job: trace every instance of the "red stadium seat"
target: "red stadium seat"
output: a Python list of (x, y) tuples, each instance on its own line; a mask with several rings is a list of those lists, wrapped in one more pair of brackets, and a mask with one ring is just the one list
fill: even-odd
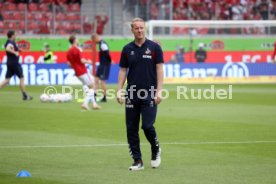
[(73, 13), (69, 13), (68, 15), (67, 13), (66, 20), (70, 21), (79, 20), (78, 18), (79, 18), (77, 14)]
[(55, 33), (61, 35), (66, 35), (68, 33), (64, 30), (59, 30)]
[(48, 27), (47, 24), (43, 24), (39, 26), (39, 29), (37, 33), (40, 34), (49, 34), (50, 32)]
[(79, 4), (70, 4), (69, 7), (70, 11), (75, 12), (79, 12), (80, 11), (80, 7)]
[(9, 22), (8, 21), (4, 21), (3, 23), (4, 25), (4, 29), (9, 29), (9, 24), (8, 26)]
[(11, 11), (15, 11), (16, 9), (16, 5), (13, 3), (8, 3), (6, 7), (6, 10)]
[(69, 22), (63, 22), (63, 29), (70, 33), (70, 32), (74, 29), (73, 24), (72, 24)]
[(178, 27), (174, 27), (173, 26), (172, 33), (177, 35), (180, 34), (181, 30), (182, 29)]
[(42, 13), (36, 12), (38, 13), (33, 13), (33, 15), (35, 19), (35, 20), (40, 21), (44, 20), (43, 19), (43, 17)]
[(4, 29), (4, 25), (3, 21), (0, 21), (0, 30)]
[(27, 27), (29, 31), (34, 31), (39, 28), (39, 25), (35, 22), (32, 22), (28, 23)]
[(25, 7), (27, 6), (23, 3), (19, 3), (17, 6), (17, 10), (20, 11), (25, 11)]
[(199, 35), (203, 35), (208, 34), (209, 29), (207, 28), (200, 28), (202, 29), (197, 29)]
[(13, 19), (16, 20), (24, 20), (25, 18), (25, 17), (24, 13), (16, 12), (14, 12), (13, 15)]
[(231, 34), (237, 34), (238, 33), (238, 29), (236, 28), (231, 28), (230, 31)]
[(20, 21), (18, 27), (19, 29), (24, 30), (25, 30), (25, 22), (24, 21)]
[(48, 8), (49, 4), (45, 3), (41, 3), (39, 6), (39, 11), (45, 12), (49, 11), (49, 6)]
[(28, 21), (35, 20), (35, 18), (34, 14), (33, 14), (29, 12), (28, 11), (27, 16)]
[(5, 22), (4, 27), (6, 29), (16, 29), (17, 25), (16, 27), (16, 22), (12, 21), (12, 22), (7, 21), (9, 22)]
[(80, 14), (75, 14), (75, 20), (80, 21), (81, 19)]
[(180, 34), (181, 33), (183, 35), (188, 35), (190, 32), (189, 28), (181, 28)]
[(2, 15), (4, 20), (10, 20), (11, 18), (11, 14), (8, 12), (3, 12)]
[(59, 4), (63, 4), (67, 3), (67, 0), (57, 0)]
[(48, 24), (48, 21), (46, 20), (41, 20), (39, 23), (39, 24), (46, 25)]
[(16, 31), (17, 35), (19, 35), (23, 34), (24, 31), (23, 31), (19, 29), (17, 30)]
[(73, 21), (74, 19), (74, 14), (70, 13), (69, 12), (66, 16), (66, 21)]
[(74, 31), (78, 31), (77, 32), (81, 30), (81, 24), (79, 23), (74, 23), (73, 26)]
[(48, 22), (49, 20), (47, 16), (44, 15), (46, 14), (42, 14), (41, 22)]
[(30, 3), (29, 6), (29, 11), (38, 11), (38, 7), (36, 3)]
[(70, 8), (68, 4), (62, 4), (62, 8), (63, 8), (65, 12), (70, 12)]
[(56, 23), (55, 21), (55, 26), (56, 30), (60, 30), (63, 29), (63, 25), (62, 22), (57, 21)]
[(50, 12), (48, 12), (44, 14), (44, 18), (47, 20), (53, 20), (53, 14)]
[(59, 12), (56, 16), (56, 20), (58, 21), (63, 20), (67, 19), (66, 18), (64, 14), (60, 12), (60, 14)]

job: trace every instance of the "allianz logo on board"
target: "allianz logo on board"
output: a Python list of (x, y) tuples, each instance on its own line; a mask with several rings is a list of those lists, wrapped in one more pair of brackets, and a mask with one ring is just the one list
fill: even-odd
[(228, 77), (248, 77), (249, 75), (249, 70), (245, 63), (226, 63), (222, 68), (221, 73), (221, 75), (219, 71), (221, 70), (217, 67), (212, 67), (212, 65), (207, 65), (210, 67), (202, 67), (202, 65), (198, 65), (198, 67), (189, 68), (184, 66), (182, 66), (179, 64), (168, 64), (164, 65), (164, 76), (167, 78), (193, 78), (217, 76)]
[[(25, 80), (25, 84), (30, 85), (51, 85), (76, 84), (80, 84), (79, 80), (75, 77), (75, 75), (74, 71), (70, 68), (52, 68), (48, 69), (44, 68), (37, 68), (35, 64), (26, 65), (28, 64), (22, 64), (22, 68)], [(6, 74), (7, 68), (7, 66), (2, 64), (1, 66), (0, 64), (0, 81), (4, 80)], [(11, 77), (10, 85), (12, 85), (19, 84), (19, 80), (17, 77), (13, 77), (12, 79)]]
[(222, 70), (222, 77), (249, 77), (249, 72), (248, 67), (244, 64), (246, 63), (228, 63), (226, 64), (225, 64)]

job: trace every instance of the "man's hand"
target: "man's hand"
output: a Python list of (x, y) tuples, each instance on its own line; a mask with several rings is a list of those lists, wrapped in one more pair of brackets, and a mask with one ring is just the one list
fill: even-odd
[(81, 62), (84, 64), (91, 64), (92, 62), (89, 58), (88, 60), (84, 58), (81, 58)]
[(126, 78), (127, 68), (125, 68), (121, 67), (119, 71), (118, 78), (118, 84), (117, 99), (118, 103), (122, 105), (124, 102), (123, 95), (125, 95), (122, 90), (125, 82), (126, 80)]
[(13, 45), (9, 44), (8, 45), (6, 48), (6, 51), (11, 53), (17, 56), (18, 58), (19, 54), (19, 51), (15, 51)]
[(123, 98), (122, 97), (123, 93), (122, 95), (122, 90), (121, 89), (117, 91), (117, 102), (122, 105), (124, 102)]
[(160, 104), (162, 100), (161, 95), (161, 91), (160, 90), (156, 92), (154, 99), (156, 105)]
[(161, 95), (163, 83), (163, 76), (164, 78), (163, 69), (163, 63), (158, 64), (156, 65), (157, 77), (157, 89), (156, 91), (154, 100), (156, 105), (160, 104), (162, 99), (161, 100)]
[(17, 51), (15, 51), (14, 54), (18, 57), (19, 56), (19, 52)]

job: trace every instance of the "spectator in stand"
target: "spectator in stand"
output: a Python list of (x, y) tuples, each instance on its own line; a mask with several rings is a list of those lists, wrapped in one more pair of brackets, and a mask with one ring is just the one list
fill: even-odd
[(172, 56), (171, 62), (173, 63), (177, 63), (180, 64), (185, 62), (184, 56), (185, 52), (185, 50), (183, 46), (179, 46), (178, 45), (176, 54)]
[(151, 18), (152, 19), (158, 19), (159, 11), (157, 4), (155, 1), (153, 1), (150, 6)]
[(220, 19), (223, 20), (230, 20), (232, 17), (232, 9), (230, 5), (223, 2), (222, 1), (219, 5), (220, 9)]
[(83, 30), (84, 34), (88, 34), (92, 32), (93, 26), (94, 28), (93, 24), (87, 21), (86, 20), (83, 24)]
[(271, 16), (270, 18), (272, 19), (276, 19), (276, 1), (273, 1), (272, 3), (272, 7), (270, 12)]
[(66, 11), (64, 7), (63, 2), (62, 0), (53, 0), (53, 2), (56, 6), (56, 10), (57, 12), (61, 12), (65, 13)]
[(268, 0), (261, 0), (261, 3), (260, 3), (258, 8), (260, 13), (263, 20), (268, 20), (269, 18), (269, 5), (267, 1)]
[[(255, 14), (260, 13), (263, 20), (274, 19), (276, 18), (276, 0), (225, 0), (221, 1), (207, 0), (197, 1), (173, 0), (173, 19), (178, 20), (210, 20), (251, 20)], [(269, 17), (269, 16), (270, 13), (275, 16)], [(159, 8), (157, 5), (156, 9), (159, 10)], [(271, 13), (270, 11), (271, 6)]]
[(175, 55), (176, 61), (179, 63), (184, 63), (185, 59), (184, 61), (184, 57), (185, 51), (183, 46), (178, 46), (177, 49), (177, 51)]
[(104, 31), (104, 27), (108, 21), (108, 19), (109, 21), (108, 16), (104, 15), (98, 15), (96, 16), (97, 24), (97, 29), (96, 31), (98, 35), (102, 35)]
[(45, 23), (42, 22), (39, 27), (38, 34), (50, 34), (50, 32), (47, 22)]
[(204, 49), (204, 45), (203, 43), (199, 43), (199, 47), (197, 51), (196, 49), (195, 56), (197, 63), (204, 63), (207, 57), (207, 54), (205, 50)]

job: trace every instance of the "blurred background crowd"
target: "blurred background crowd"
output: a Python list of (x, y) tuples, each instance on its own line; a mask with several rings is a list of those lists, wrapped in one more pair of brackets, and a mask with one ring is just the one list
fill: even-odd
[(276, 19), (276, 0), (106, 0), (102, 1), (98, 0), (0, 0), (0, 34), (5, 33), (9, 29), (16, 29), (19, 33), (30, 34), (66, 34), (75, 33), (88, 34), (94, 31), (100, 34), (106, 33), (107, 34), (119, 35), (124, 33), (124, 23), (138, 16), (148, 20), (152, 19), (169, 20), (272, 20)]

